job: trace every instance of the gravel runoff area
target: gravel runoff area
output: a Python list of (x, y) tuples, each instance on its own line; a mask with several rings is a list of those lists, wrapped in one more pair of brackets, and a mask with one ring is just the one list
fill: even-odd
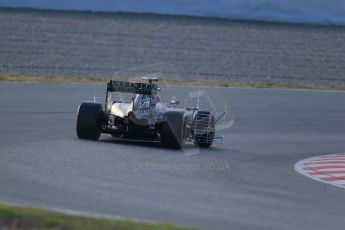
[[(206, 80), (244, 83), (245, 82), (283, 84), (298, 84), (332, 86), (345, 86), (345, 78), (343, 74), (345, 67), (345, 27), (335, 27), (248, 22), (216, 19), (151, 15), (145, 14), (70, 12), (13, 9), (0, 8), (0, 75), (9, 74), (52, 76), (92, 77), (113, 78), (124, 73), (117, 72), (141, 66), (148, 66), (144, 71), (153, 72), (164, 71), (168, 77), (186, 80)], [(158, 67), (152, 63), (168, 63), (170, 64)]]

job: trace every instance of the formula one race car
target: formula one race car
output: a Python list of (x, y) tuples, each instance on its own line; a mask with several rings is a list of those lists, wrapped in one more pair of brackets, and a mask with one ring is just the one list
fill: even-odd
[[(160, 90), (155, 82), (159, 80), (156, 78), (142, 78), (149, 83), (135, 83), (111, 80), (107, 85), (107, 91), (104, 111), (101, 104), (96, 102), (83, 102), (78, 109), (76, 128), (77, 136), (82, 139), (98, 140), (101, 133), (107, 133), (116, 138), (160, 142), (164, 147), (177, 148), (181, 148), (186, 141), (191, 142), (200, 147), (210, 147), (216, 138), (215, 135), (215, 124), (219, 118), (225, 114), (225, 112), (216, 119), (214, 113), (208, 109), (204, 109), (196, 107), (183, 109), (173, 107), (180, 102), (173, 100), (168, 103), (162, 103), (157, 93)], [(113, 100), (113, 92), (129, 93), (134, 96), (127, 102)]]

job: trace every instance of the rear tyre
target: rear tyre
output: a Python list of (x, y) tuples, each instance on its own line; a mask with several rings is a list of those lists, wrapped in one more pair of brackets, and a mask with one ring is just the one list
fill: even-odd
[(208, 110), (200, 110), (195, 113), (194, 118), (194, 144), (200, 147), (201, 148), (206, 148), (210, 147), (213, 143), (215, 134), (215, 123), (214, 125), (215, 118), (212, 112)]
[(160, 135), (161, 139), (161, 143), (163, 147), (172, 148), (178, 149), (182, 147), (184, 140), (184, 131), (185, 125), (184, 114), (183, 112), (175, 111), (168, 111), (164, 116), (165, 120), (162, 124)]
[(101, 124), (102, 116), (104, 113), (101, 104), (92, 102), (83, 102), (78, 109), (77, 120), (76, 128), (77, 136), (82, 139), (94, 140), (98, 140), (101, 134), (100, 129)]

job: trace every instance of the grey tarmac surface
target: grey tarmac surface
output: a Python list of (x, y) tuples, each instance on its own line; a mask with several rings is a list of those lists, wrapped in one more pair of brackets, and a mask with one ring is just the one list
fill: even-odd
[[(0, 201), (29, 206), (69, 210), (100, 215), (118, 216), (215, 229), (344, 229), (345, 190), (311, 180), (294, 171), (294, 164), (301, 159), (324, 154), (345, 152), (345, 93), (333, 91), (311, 91), (215, 88), (206, 89), (211, 97), (218, 99), (217, 104), (228, 101), (235, 116), (235, 125), (229, 130), (221, 132), (227, 136), (223, 144), (217, 144), (210, 149), (201, 150), (199, 154), (188, 156), (188, 152), (194, 148), (187, 146), (184, 151), (163, 149), (156, 145), (112, 141), (110, 136), (103, 135), (98, 142), (79, 140), (75, 133), (76, 110), (81, 101), (92, 99), (93, 91), (98, 95), (104, 95), (105, 85), (69, 85), (0, 83)], [(180, 97), (196, 89), (192, 88), (173, 88), (162, 93), (164, 99), (174, 94)]]
[[(173, 78), (180, 78), (190, 80), (204, 80), (237, 82), (280, 83), (335, 86), (345, 86), (344, 68), (345, 58), (345, 27), (326, 27), (246, 22), (200, 18), (149, 15), (139, 14), (113, 14), (26, 10), (14, 10), (0, 8), (0, 74), (13, 73), (28, 75), (95, 77), (111, 78), (119, 71), (161, 62), (170, 63), (169, 67), (163, 69)], [(153, 68), (147, 72), (154, 72), (158, 70)]]

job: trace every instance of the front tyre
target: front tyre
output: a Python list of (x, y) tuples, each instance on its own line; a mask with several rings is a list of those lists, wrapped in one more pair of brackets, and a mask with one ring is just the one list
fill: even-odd
[(83, 102), (79, 107), (77, 115), (77, 119), (76, 128), (77, 136), (82, 139), (94, 140), (98, 140), (101, 134), (100, 129), (103, 112), (102, 105), (98, 103), (92, 102)]
[(200, 110), (195, 113), (194, 118), (193, 130), (194, 132), (194, 144), (199, 147), (202, 148), (206, 148), (210, 147), (213, 143), (215, 135), (215, 119), (214, 115), (211, 111), (207, 110)]

